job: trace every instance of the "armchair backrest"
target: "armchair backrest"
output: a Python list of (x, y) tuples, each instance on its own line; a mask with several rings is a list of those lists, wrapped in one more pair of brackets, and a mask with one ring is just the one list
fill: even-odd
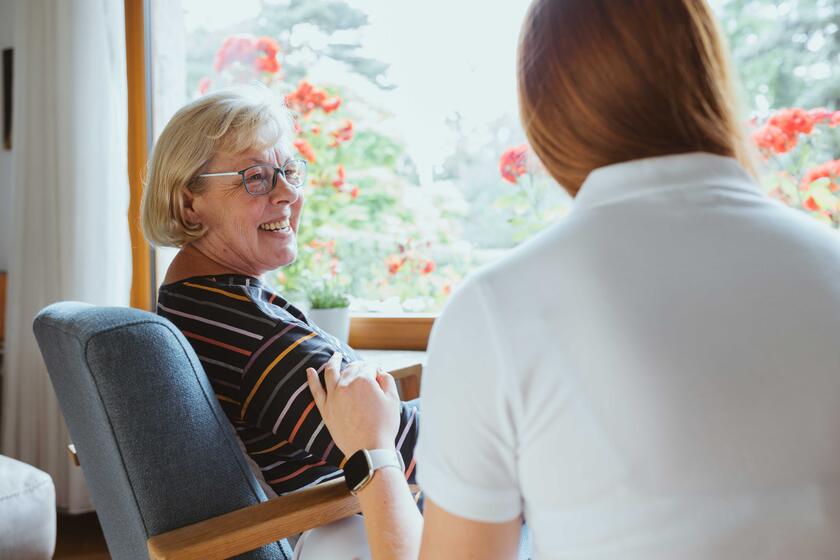
[[(34, 320), (34, 330), (64, 416), (112, 556), (116, 558), (148, 558), (146, 543), (148, 537), (257, 503), (267, 499), (245, 461), (230, 424), (221, 409), (197, 357), (185, 338), (168, 320), (153, 314), (131, 308), (99, 307), (73, 302), (60, 302), (43, 309)], [(286, 559), (292, 557), (286, 542), (281, 540), (240, 557), (252, 559)]]

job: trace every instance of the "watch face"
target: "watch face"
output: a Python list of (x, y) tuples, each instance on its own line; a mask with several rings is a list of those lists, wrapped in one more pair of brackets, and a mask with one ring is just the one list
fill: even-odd
[(345, 479), (348, 487), (354, 492), (360, 491), (371, 478), (371, 466), (369, 458), (365, 450), (359, 450), (350, 457), (345, 464), (343, 469), (345, 474)]

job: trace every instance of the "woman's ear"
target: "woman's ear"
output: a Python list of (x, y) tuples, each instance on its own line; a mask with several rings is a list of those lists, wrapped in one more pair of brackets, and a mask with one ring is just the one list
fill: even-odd
[(190, 225), (201, 225), (201, 219), (199, 213), (196, 208), (196, 196), (186, 188), (182, 188), (180, 193), (181, 203), (184, 218)]

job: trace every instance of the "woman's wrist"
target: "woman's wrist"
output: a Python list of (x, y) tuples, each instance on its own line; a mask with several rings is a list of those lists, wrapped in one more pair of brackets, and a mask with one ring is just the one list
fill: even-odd
[(404, 474), (400, 468), (391, 466), (386, 466), (374, 471), (373, 476), (369, 483), (356, 494), (360, 501), (364, 511), (365, 507), (365, 502), (376, 501), (380, 499), (385, 495), (391, 495), (395, 493), (400, 493), (404, 489), (410, 496), (410, 490)]

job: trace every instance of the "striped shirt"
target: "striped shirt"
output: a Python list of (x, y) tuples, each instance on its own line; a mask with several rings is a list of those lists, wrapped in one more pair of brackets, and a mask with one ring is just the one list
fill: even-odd
[[(321, 374), (327, 361), (336, 350), (342, 354), (342, 366), (359, 359), (351, 349), (306, 320), (304, 314), (256, 278), (242, 275), (220, 275), (195, 277), (162, 286), (159, 291), (157, 313), (175, 324), (191, 344), (201, 362), (223, 410), (234, 427), (248, 454), (258, 466), (266, 482), (278, 496), (342, 476), (343, 454), (334, 443), (319, 413), (307, 384), (305, 370), (311, 366)], [(401, 422), (396, 444), (405, 461), (407, 478), (414, 482), (414, 448), (418, 433), (418, 409), (403, 402), (401, 406)]]

